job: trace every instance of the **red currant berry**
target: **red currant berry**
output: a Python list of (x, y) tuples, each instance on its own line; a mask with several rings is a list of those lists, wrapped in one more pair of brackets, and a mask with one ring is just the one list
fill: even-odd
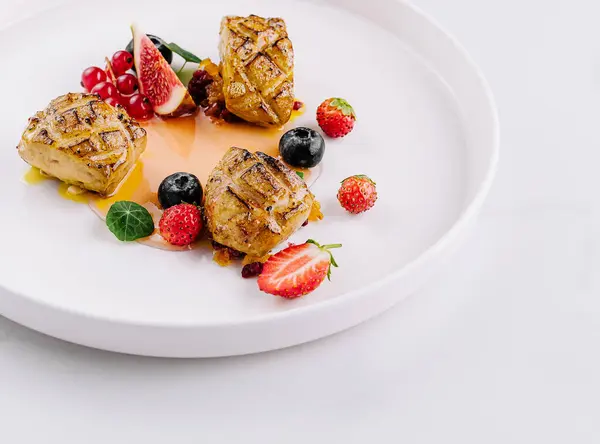
[(107, 77), (105, 71), (98, 67), (92, 66), (84, 70), (81, 77), (81, 84), (87, 91), (91, 91), (98, 83), (106, 81)]
[(137, 93), (131, 96), (128, 101), (127, 110), (131, 117), (140, 120), (147, 120), (153, 117), (154, 113), (152, 105), (147, 97), (141, 94)]
[(98, 94), (101, 99), (105, 100), (110, 97), (118, 98), (119, 94), (117, 89), (111, 82), (106, 81), (99, 83), (91, 90), (91, 94)]
[(124, 50), (120, 50), (115, 52), (112, 58), (111, 62), (113, 70), (116, 76), (123, 74), (133, 67), (133, 58), (132, 54)]
[(116, 83), (117, 88), (121, 94), (126, 95), (130, 95), (134, 93), (138, 88), (138, 81), (136, 77), (129, 73), (125, 73), (127, 74), (123, 74), (117, 78)]
[(121, 105), (121, 99), (117, 97), (111, 96), (104, 100), (106, 103), (114, 107), (118, 106), (116, 105)]

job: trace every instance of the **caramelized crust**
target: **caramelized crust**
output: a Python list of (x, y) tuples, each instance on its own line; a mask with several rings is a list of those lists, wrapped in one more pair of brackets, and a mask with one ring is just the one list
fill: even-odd
[(107, 196), (113, 192), (137, 160), (146, 147), (146, 131), (130, 118), (122, 107), (115, 108), (107, 104), (95, 95), (80, 93), (70, 93), (52, 100), (46, 109), (37, 113), (30, 119), (17, 148), (21, 157), (28, 163), (61, 180)]
[(233, 147), (226, 154), (210, 175), (206, 188), (205, 211), (208, 228), (216, 242), (244, 253), (259, 257), (268, 253), (271, 249), (294, 233), (308, 218), (314, 199), (303, 180), (279, 160), (260, 152), (253, 154), (244, 149)]
[(227, 110), (249, 122), (265, 126), (285, 124), (290, 118), (294, 100), (294, 81), (293, 77), (294, 55), (292, 44), (288, 37), (285, 22), (279, 18), (264, 18), (253, 15), (247, 17), (228, 16), (223, 18), (221, 25), (220, 53), (222, 66), (223, 89)]

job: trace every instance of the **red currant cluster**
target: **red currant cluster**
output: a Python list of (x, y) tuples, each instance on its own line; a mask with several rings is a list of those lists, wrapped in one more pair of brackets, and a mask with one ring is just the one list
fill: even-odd
[(153, 117), (154, 113), (152, 105), (147, 97), (138, 92), (139, 87), (138, 80), (132, 71), (133, 65), (133, 57), (131, 53), (123, 50), (119, 50), (113, 55), (111, 60), (107, 60), (106, 68), (104, 70), (95, 66), (90, 67), (84, 70), (81, 77), (81, 85), (92, 94), (96, 94), (107, 103), (112, 106), (122, 105), (132, 117), (138, 120), (147, 120)]

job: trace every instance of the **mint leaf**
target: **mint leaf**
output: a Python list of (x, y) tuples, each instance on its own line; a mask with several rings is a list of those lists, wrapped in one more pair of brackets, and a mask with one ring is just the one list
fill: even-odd
[(118, 201), (111, 206), (106, 217), (106, 224), (109, 230), (121, 241), (132, 241), (149, 236), (154, 232), (154, 222), (149, 212), (142, 206), (134, 202), (126, 201)]
[(300, 171), (296, 171), (296, 174), (302, 179), (304, 179), (304, 173)]
[(202, 60), (198, 57), (190, 52), (180, 47), (180, 46), (173, 42), (169, 43), (164, 42), (165, 46), (175, 53), (181, 56), (186, 62), (201, 63)]

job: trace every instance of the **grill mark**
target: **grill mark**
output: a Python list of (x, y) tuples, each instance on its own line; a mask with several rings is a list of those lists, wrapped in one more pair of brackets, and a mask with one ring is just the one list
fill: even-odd
[(270, 172), (287, 190), (292, 196), (302, 185), (298, 176), (284, 164), (279, 160), (261, 152), (255, 152), (256, 156), (266, 165)]
[[(260, 152), (252, 153), (242, 148), (232, 147), (224, 156), (209, 178), (206, 193), (207, 204), (206, 209), (207, 225), (215, 240), (225, 244), (232, 243), (237, 246), (243, 245), (249, 250), (262, 251), (263, 248), (272, 248), (279, 241), (289, 236), (291, 230), (296, 228), (308, 215), (309, 206), (304, 199), (312, 199), (310, 192), (304, 192), (306, 186), (288, 167), (277, 159)], [(242, 179), (242, 176), (254, 167), (253, 175), (258, 174), (258, 169), (265, 170), (261, 174), (269, 175), (269, 182), (274, 182), (285, 192), (284, 201), (273, 202), (265, 200), (264, 204), (254, 204), (255, 196), (259, 196), (251, 184)], [(293, 221), (299, 220), (298, 225)], [(226, 172), (232, 170), (231, 175)], [(237, 165), (232, 169), (232, 164)], [(291, 187), (286, 186), (291, 183)]]
[[(249, 198), (258, 202), (262, 201), (263, 205), (266, 200), (270, 200), (275, 196), (279, 195), (283, 187), (274, 175), (270, 173), (266, 166), (260, 162), (256, 162), (244, 171), (239, 177), (239, 182), (243, 182), (243, 188), (247, 193)], [(253, 198), (252, 194), (256, 194), (259, 199)], [(261, 190), (262, 185), (268, 189), (266, 190)], [(241, 186), (237, 182), (236, 185)]]
[(242, 204), (249, 210), (253, 209), (252, 208), (242, 197), (238, 195), (230, 185), (228, 185), (226, 191), (227, 192)]
[(241, 148), (237, 148), (243, 150), (242, 153), (242, 160), (245, 161), (250, 160), (248, 159), (252, 158), (252, 155), (248, 150)]
[(50, 145), (54, 142), (53, 141), (49, 136), (48, 132), (46, 129), (42, 129), (39, 133), (42, 143), (49, 145)]
[(305, 210), (306, 206), (303, 201), (299, 201), (297, 205), (285, 212), (281, 213), (281, 217), (285, 220), (288, 220), (292, 218), (297, 214)]
[[(230, 63), (234, 70), (234, 75), (228, 82), (234, 82), (233, 77), (239, 76), (250, 94), (258, 99), (258, 105), (252, 109), (244, 110), (245, 106), (241, 106), (240, 112), (251, 112), (265, 115), (258, 123), (266, 126), (280, 123), (283, 118), (288, 119), (289, 115), (285, 112), (279, 112), (279, 105), (272, 102), (272, 96), (287, 79), (294, 78), (291, 70), (293, 66), (293, 49), (290, 44), (287, 48), (282, 42), (289, 39), (282, 19), (266, 19), (251, 16), (246, 18), (240, 17), (226, 17), (222, 23), (222, 57), (223, 63)], [(264, 84), (265, 90), (261, 94), (253, 83), (249, 81), (246, 72), (254, 61), (261, 56), (268, 60), (270, 64), (264, 72), (268, 79)], [(279, 75), (275, 75), (275, 67), (280, 71)], [(289, 66), (289, 69), (283, 69), (283, 65)], [(278, 64), (274, 56), (280, 60)], [(258, 46), (259, 40), (263, 43)], [(238, 46), (239, 41), (244, 42)], [(223, 33), (226, 29), (227, 34)]]
[[(127, 119), (120, 121), (103, 102), (88, 94), (76, 93), (71, 93), (51, 101), (46, 109), (37, 113), (29, 119), (29, 131), (38, 130), (31, 135), (31, 141), (48, 145), (55, 144), (57, 150), (65, 151), (74, 157), (83, 160), (88, 167), (102, 171), (106, 176), (110, 176), (113, 171), (118, 169), (127, 159), (129, 155), (129, 151), (135, 149), (135, 141), (145, 136), (147, 131)], [(104, 131), (99, 131), (93, 126), (94, 120), (101, 116), (105, 122)], [(53, 133), (69, 136), (64, 139), (60, 136), (57, 143), (52, 136)], [(103, 159), (93, 160), (99, 154)], [(113, 137), (107, 136), (111, 133), (115, 133)]]
[(88, 102), (89, 114), (89, 118), (93, 120), (94, 120), (97, 118), (97, 114), (93, 105), (94, 104), (98, 102), (95, 100), (92, 101)]
[(281, 164), (274, 158), (262, 152), (259, 151), (255, 153), (258, 158), (264, 163), (271, 168), (281, 173), (284, 173), (284, 171), (281, 167)]

